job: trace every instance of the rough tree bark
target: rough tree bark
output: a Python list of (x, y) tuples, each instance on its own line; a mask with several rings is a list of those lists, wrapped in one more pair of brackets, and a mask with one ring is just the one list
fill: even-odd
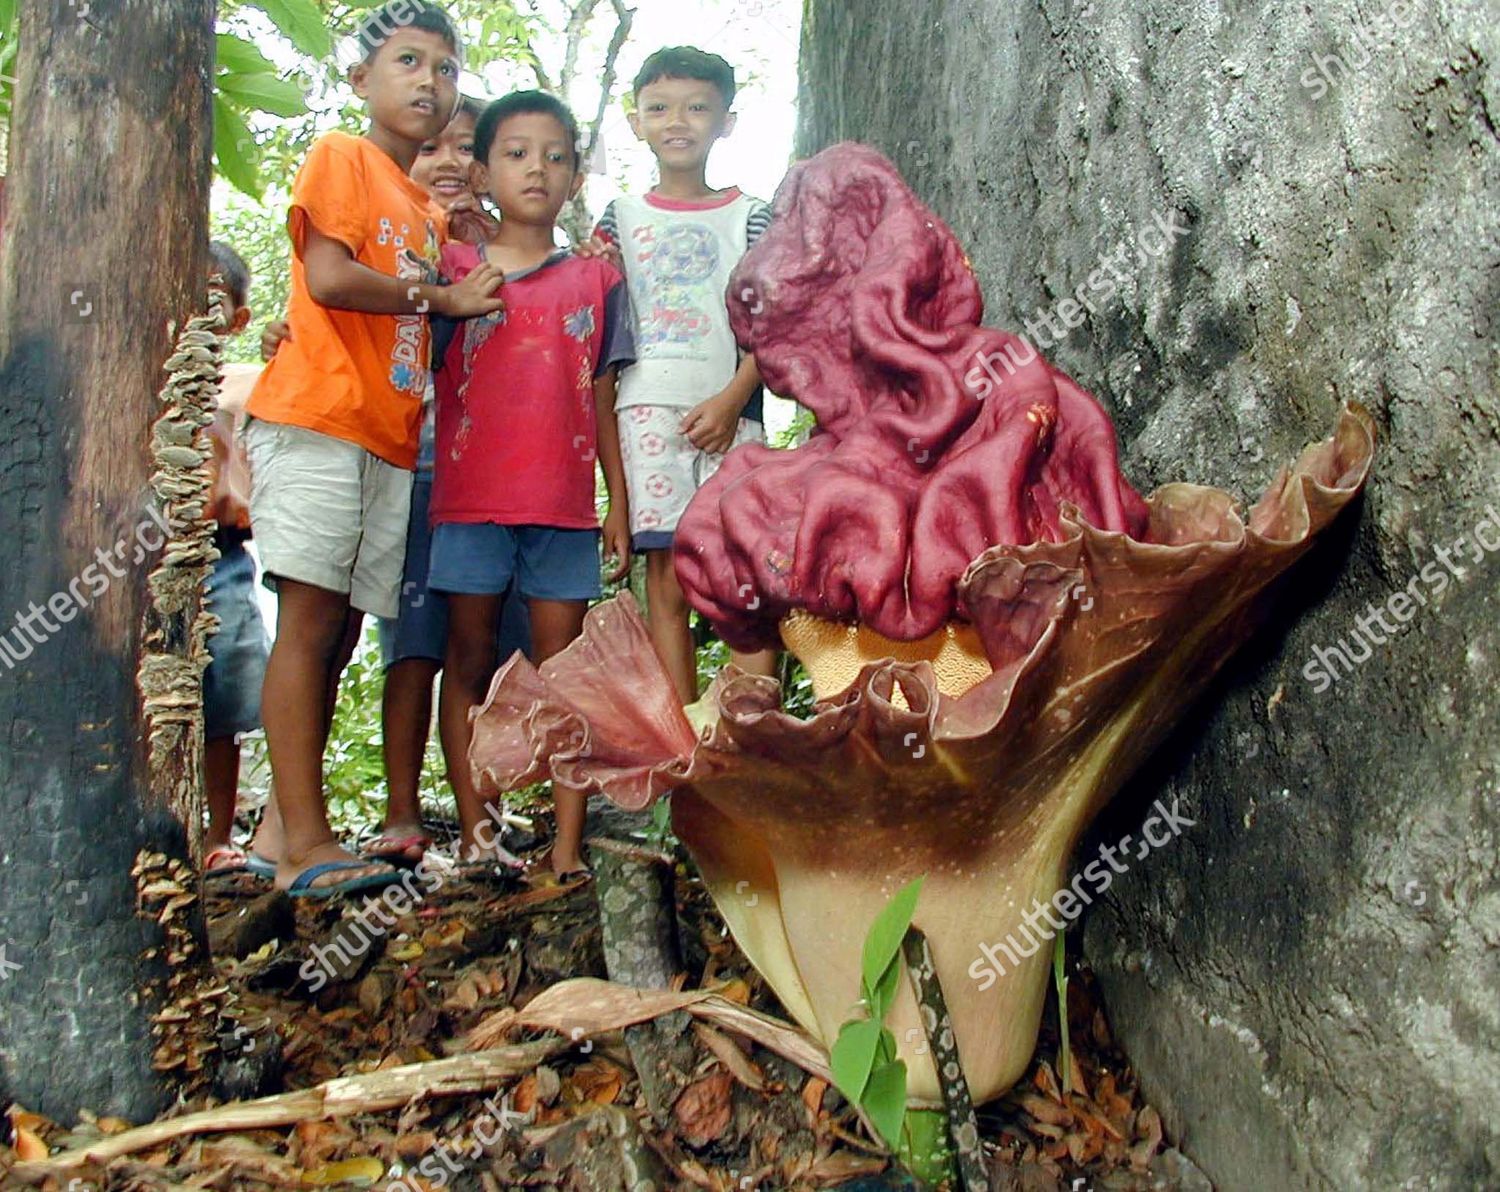
[(147, 445), (165, 360), (186, 317), (202, 307), (208, 197), (213, 0), (23, 0), (0, 286), (0, 537), (6, 544), (0, 591), (0, 949), (0, 1095), (71, 1122), (81, 1107), (142, 1120), (161, 1109), (166, 1087), (152, 1068), (151, 1015), (165, 995), (166, 940), (157, 923), (139, 918), (133, 868), (142, 849), (186, 858), (185, 827), (149, 788), (137, 678), (148, 572), (161, 538), (149, 481)]
[[(1130, 476), (1145, 490), (1167, 480), (1207, 481), (1253, 497), (1303, 441), (1328, 432), (1338, 400), (1355, 397), (1374, 412), (1383, 434), (1364, 508), (1285, 587), (1278, 617), (1226, 675), (1197, 723), (1180, 732), (1079, 853), (1080, 865), (1136, 827), (1152, 798), (1178, 799), (1197, 827), (1129, 867), (1091, 915), (1085, 938), (1117, 1030), (1174, 1136), (1222, 1189), (1492, 1187), (1500, 1170), (1500, 1018), (1497, 1014), (1500, 650), (1493, 510), (1500, 511), (1500, 422), (1495, 345), (1500, 313), (1500, 101), (1493, 72), (1500, 50), (1492, 2), (1182, 4), (1179, 0), (926, 0), (913, 4), (809, 0), (804, 21), (801, 151), (853, 137), (883, 148), (964, 241), (989, 299), (989, 321), (1023, 332), (1112, 409)], [(1363, 663), (1324, 681), (1303, 672), (1340, 639)], [(1372, 605), (1399, 631), (1364, 654), (1351, 636)], [(1142, 263), (1114, 259), (1116, 246), (1161, 245), (1161, 220), (1188, 229)]]

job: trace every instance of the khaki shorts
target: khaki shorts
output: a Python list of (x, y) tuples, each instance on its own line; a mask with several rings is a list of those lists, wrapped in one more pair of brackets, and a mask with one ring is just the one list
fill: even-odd
[(252, 531), (268, 587), (279, 577), (347, 595), (353, 608), (385, 618), (397, 615), (413, 474), (383, 460), (356, 444), (297, 426), (251, 419), (242, 435), (252, 475), (251, 512)]

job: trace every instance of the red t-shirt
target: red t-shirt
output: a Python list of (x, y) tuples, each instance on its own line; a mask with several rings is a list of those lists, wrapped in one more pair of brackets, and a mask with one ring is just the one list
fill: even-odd
[[(488, 523), (588, 529), (599, 525), (595, 505), (596, 428), (594, 381), (605, 369), (634, 358), (627, 292), (620, 272), (601, 258), (581, 258), (561, 249), (533, 270), (507, 275), (500, 293), (506, 306), (498, 315), (467, 320), (459, 325), (435, 379), (437, 410), (435, 472), (430, 511), (432, 523)], [(442, 251), (442, 274), (456, 283), (479, 264), (481, 248), (450, 242)]]

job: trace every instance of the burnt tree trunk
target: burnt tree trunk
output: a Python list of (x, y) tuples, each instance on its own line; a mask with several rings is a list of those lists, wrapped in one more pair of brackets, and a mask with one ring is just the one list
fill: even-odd
[(149, 789), (138, 677), (148, 572), (156, 561), (163, 533), (150, 486), (147, 445), (165, 360), (186, 317), (202, 308), (209, 182), (213, 0), (23, 0), (0, 278), (0, 536), (6, 547), (0, 574), (0, 985), (0, 1104), (11, 1098), (70, 1122), (80, 1107), (138, 1119), (155, 1116), (167, 1087), (152, 1068), (152, 1013), (160, 1007), (171, 946), (154, 920), (140, 917), (133, 868), (143, 850), (187, 859), (187, 833), (164, 792)]

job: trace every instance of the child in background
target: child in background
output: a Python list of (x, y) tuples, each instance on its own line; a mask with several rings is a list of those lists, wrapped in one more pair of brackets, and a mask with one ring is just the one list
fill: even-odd
[[(487, 265), (503, 270), (504, 310), (460, 326), (437, 377), (437, 437), (430, 586), (449, 595), (450, 625), (438, 715), (447, 757), (467, 757), (471, 736), (470, 711), (481, 701), (497, 665), (495, 638), (501, 596), (513, 582), (528, 602), (535, 659), (539, 664), (578, 637), (589, 601), (600, 596), (600, 529), (595, 503), (595, 459), (602, 467), (610, 504), (603, 525), (604, 554), (613, 558), (612, 579), (627, 573), (630, 553), (625, 485), (613, 412), (615, 366), (632, 358), (627, 294), (618, 270), (599, 257), (583, 258), (555, 246), (554, 227), (561, 208), (582, 186), (576, 121), (567, 107), (551, 95), (533, 91), (512, 94), (489, 105), (479, 121), (475, 139), (475, 189), (489, 194), (502, 212), (498, 231), (482, 249), (450, 242), (443, 252), (443, 274), (458, 282)], [(554, 782), (557, 830), (550, 857), (551, 870), (561, 881), (585, 872), (580, 854), (585, 805), (583, 793)], [(486, 809), (467, 766), (453, 766), (450, 775), (458, 800), (465, 860), (495, 860), (498, 850), (479, 831)]]
[[(620, 249), (635, 316), (636, 362), (621, 373), (617, 403), (620, 440), (628, 487), (633, 548), (646, 554), (647, 619), (653, 642), (685, 705), (698, 699), (695, 654), (686, 600), (677, 581), (671, 549), (678, 520), (698, 487), (716, 471), (730, 447), (764, 438), (760, 377), (753, 356), (740, 354), (729, 324), (725, 295), (732, 269), (769, 223), (770, 207), (733, 187), (714, 191), (705, 181), (712, 146), (734, 128), (735, 71), (722, 57), (690, 47), (660, 49), (648, 57), (634, 81), (635, 110), (629, 116), (632, 128), (657, 159), (660, 178), (645, 196), (624, 196), (609, 203), (594, 236)], [(734, 655), (734, 663), (751, 673), (772, 674), (774, 651)]]
[[(260, 699), (268, 652), (268, 638), (256, 594), (256, 566), (245, 545), (250, 538), (248, 466), (234, 436), (250, 386), (259, 368), (227, 365), (218, 408), (209, 432), (212, 444), (214, 477), (210, 515), (216, 520), (215, 545), (220, 553), (206, 584), (205, 606), (220, 622), (208, 643), (210, 662), (203, 675), (205, 733), (204, 782), (209, 821), (205, 843), (204, 872), (209, 877), (245, 871), (247, 855), (231, 841), (239, 778), (241, 734), (260, 728)], [(242, 332), (252, 316), (247, 300), (251, 272), (231, 246), (216, 240), (210, 244), (210, 255), (229, 336)]]
[(276, 883), (294, 895), (324, 897), (395, 880), (391, 866), (360, 859), (341, 847), (329, 825), (322, 785), (322, 758), (329, 726), (329, 695), (358, 635), (363, 612), (395, 616), (429, 357), (425, 312), (464, 317), (499, 311), (498, 269), (483, 264), (459, 284), (438, 287), (430, 278), (446, 223), (425, 192), (407, 176), (422, 145), (445, 129), (458, 103), (459, 38), (446, 12), (425, 0), (398, 0), (366, 16), (356, 35), (364, 58), (350, 70), (350, 83), (369, 109), (370, 127), (363, 138), (333, 131), (315, 142), (295, 181), (288, 227), (293, 247), (288, 338), (267, 367), (250, 398), (245, 440), (252, 471), (251, 517), (262, 562), (278, 593), (278, 627), (261, 700), (280, 822), (270, 814), (257, 837), (257, 848), (277, 861)]

